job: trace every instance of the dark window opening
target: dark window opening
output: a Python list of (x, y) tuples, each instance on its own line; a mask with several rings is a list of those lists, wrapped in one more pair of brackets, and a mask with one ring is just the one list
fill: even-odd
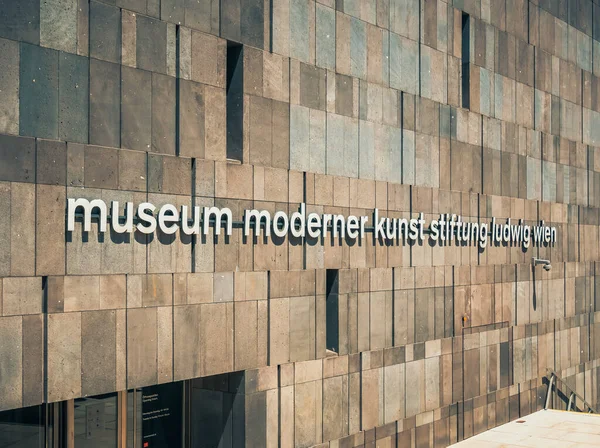
[(471, 48), (470, 43), (470, 33), (471, 23), (470, 16), (464, 12), (462, 15), (462, 104), (463, 108), (470, 108), (470, 52)]
[(326, 349), (339, 354), (339, 270), (335, 269), (328, 269), (326, 272)]
[(228, 159), (236, 160), (241, 162), (243, 158), (243, 53), (243, 45), (232, 42), (228, 42), (227, 51), (227, 74), (226, 97), (226, 105), (227, 109), (226, 116), (227, 139), (226, 154)]

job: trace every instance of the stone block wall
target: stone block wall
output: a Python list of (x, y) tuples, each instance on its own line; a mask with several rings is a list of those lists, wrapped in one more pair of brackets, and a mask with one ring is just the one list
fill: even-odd
[[(196, 394), (231, 404), (237, 425), (223, 432), (233, 446), (280, 447), (445, 446), (544, 407), (546, 368), (553, 369), (593, 406), (600, 403), (600, 297), (595, 289), (600, 277), (600, 2), (591, 0), (0, 0), (0, 411), (189, 379)], [(370, 215), (376, 207), (383, 216), (408, 218), (422, 212), (427, 220), (453, 212), (472, 222), (513, 219), (556, 226), (558, 235), (555, 246), (492, 245), (483, 251), (456, 243), (441, 245), (375, 242), (369, 233), (360, 242), (245, 237), (238, 227), (231, 236), (129, 235), (65, 230), (67, 197), (166, 204), (229, 207), (237, 221), (250, 208), (293, 212), (304, 202), (308, 212)], [(339, 269), (338, 354), (327, 352), (326, 270)], [(228, 104), (228, 53), (242, 44), (242, 100)], [(228, 113), (242, 114), (240, 157), (228, 147)], [(531, 270), (532, 256), (551, 259), (552, 271)]]

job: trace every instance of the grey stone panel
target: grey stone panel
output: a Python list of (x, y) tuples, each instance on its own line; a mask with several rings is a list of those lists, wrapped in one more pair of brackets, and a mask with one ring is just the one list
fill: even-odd
[(180, 154), (192, 157), (204, 158), (205, 150), (205, 104), (206, 102), (204, 85), (190, 81), (180, 80), (180, 88), (179, 92), (180, 104), (179, 131), (179, 140)]
[(156, 384), (158, 379), (158, 368), (157, 361), (158, 357), (157, 348), (157, 308), (140, 308), (127, 310), (127, 383), (128, 387), (142, 386), (147, 385)]
[(121, 55), (121, 12), (119, 8), (92, 0), (90, 3), (90, 56), (99, 59), (119, 64)]
[(81, 313), (72, 313), (48, 314), (47, 332), (48, 344), (47, 363), (48, 367), (47, 374), (47, 402), (55, 402), (81, 396)]
[(0, 72), (0, 133), (19, 134), (19, 78), (20, 66), (19, 43), (10, 40), (0, 39), (0, 65), (2, 69)]
[(36, 200), (36, 275), (64, 275), (65, 271), (65, 212), (66, 194), (65, 187), (48, 185), (37, 185)]
[(116, 363), (117, 359), (116, 348), (116, 310), (107, 310), (105, 311), (91, 311), (81, 313), (81, 386), (83, 395), (96, 395), (113, 391), (116, 387)]
[(221, 0), (221, 36), (227, 39), (246, 44), (258, 48), (263, 48), (264, 44), (264, 2), (261, 0)]
[(4, 135), (0, 135), (0, 156), (1, 160), (0, 167), (0, 181), (25, 182), (35, 182), (35, 140), (31, 138)]
[(66, 185), (66, 172), (67, 166), (66, 159), (67, 151), (66, 144), (60, 141), (38, 140), (37, 149), (37, 183), (56, 185)]
[(120, 147), (120, 86), (121, 82), (119, 65), (92, 59), (90, 62), (90, 110), (89, 143), (114, 147)]
[(0, 0), (0, 11), (3, 11), (0, 15), (0, 36), (13, 40), (26, 42), (38, 45), (40, 42), (40, 0), (24, 0), (20, 1), (8, 0)]
[(43, 314), (23, 316), (22, 325), (22, 336), (23, 358), (22, 365), (23, 369), (22, 396), (22, 406), (25, 407), (39, 404), (43, 402), (44, 398), (44, 346), (46, 342), (44, 337)]
[(22, 406), (23, 391), (22, 365), (23, 360), (22, 331), (22, 318), (18, 316), (0, 318), (0, 334), (3, 342), (0, 346), (0, 356), (3, 361), (3, 373), (0, 379), (0, 389), (2, 392), (2, 400), (0, 408), (5, 409), (17, 408)]
[(148, 164), (148, 191), (154, 193), (163, 193), (170, 194), (187, 195), (191, 194), (191, 159), (156, 155), (149, 155)]
[(90, 98), (89, 81), (89, 59), (85, 57), (73, 55), (68, 53), (60, 53), (59, 58), (59, 132), (58, 139), (66, 141), (80, 143), (88, 143), (88, 136), (89, 98)]
[(136, 25), (136, 39), (137, 67), (146, 70), (166, 74), (167, 70), (167, 24), (159, 20), (138, 15)]
[(121, 146), (124, 148), (146, 151), (151, 150), (152, 128), (151, 130), (152, 118), (152, 74), (146, 71), (127, 67), (122, 67), (121, 72)]
[(175, 78), (163, 75), (152, 73), (152, 152), (175, 155), (176, 125), (176, 82)]
[[(197, 1), (185, 0), (185, 25), (189, 27), (213, 34), (218, 34), (220, 29), (220, 21), (221, 7), (220, 0), (199, 0)], [(167, 0), (167, 5), (173, 0)], [(175, 0), (176, 2), (183, 0)], [(161, 5), (165, 3), (161, 1)]]
[(20, 98), (20, 116), (19, 120), (20, 134), (44, 138), (58, 139), (58, 89), (59, 85), (58, 68), (58, 51), (39, 47), (27, 44), (21, 44), (19, 88)]
[(173, 23), (181, 24), (185, 24), (186, 6), (186, 0), (162, 0), (161, 3), (161, 12), (160, 16), (161, 20)]
[(318, 3), (317, 2), (316, 7), (316, 65), (331, 70), (335, 70), (336, 59), (335, 56), (335, 39), (336, 35), (335, 16), (335, 10), (334, 10)]
[(118, 153), (116, 149), (91, 146), (87, 146), (85, 153), (85, 178), (84, 183), (87, 188), (117, 189), (118, 185), (119, 164)]
[(77, 9), (78, 5), (76, 0), (45, 0), (40, 3), (40, 45), (71, 53), (76, 53), (77, 49), (77, 24), (78, 20)]

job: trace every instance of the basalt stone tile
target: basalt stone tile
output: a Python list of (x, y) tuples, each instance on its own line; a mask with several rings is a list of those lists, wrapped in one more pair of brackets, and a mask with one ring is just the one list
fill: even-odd
[(77, 0), (45, 0), (40, 3), (40, 45), (71, 53), (76, 53), (77, 47)]
[(38, 140), (37, 147), (37, 183), (56, 185), (66, 185), (66, 173), (67, 165), (66, 160), (67, 148), (65, 143), (60, 141), (42, 140)]
[(118, 165), (118, 187), (120, 190), (133, 191), (146, 191), (147, 183), (147, 154), (143, 152), (133, 151), (119, 151), (118, 156), (119, 160)]
[(90, 120), (89, 139), (90, 143), (114, 147), (120, 147), (120, 90), (121, 78), (119, 65), (101, 61), (95, 59), (91, 59), (90, 64)]
[(65, 187), (37, 184), (36, 203), (36, 275), (64, 275), (65, 269), (65, 214), (66, 192)]
[(415, 41), (419, 40), (419, 18), (420, 6), (418, 0), (390, 0), (389, 6), (390, 16), (390, 31), (411, 39)]
[(201, 84), (190, 81), (181, 80), (179, 93), (180, 101), (179, 132), (179, 136), (180, 154), (192, 157), (204, 158), (205, 149), (204, 145), (206, 132), (205, 127), (205, 86)]
[(45, 343), (44, 338), (44, 328), (42, 314), (34, 315), (24, 316), (22, 322), (22, 338), (23, 356), (22, 365), (23, 369), (22, 394), (23, 406), (29, 406), (38, 404), (43, 402), (44, 396), (44, 347)]
[[(227, 48), (227, 42), (223, 39), (207, 34), (196, 32), (192, 32), (191, 45), (191, 79), (200, 83), (213, 85), (217, 87), (225, 88), (226, 80)], [(258, 52), (260, 58), (263, 52)]]
[(191, 159), (167, 156), (149, 155), (148, 164), (148, 187), (150, 192), (161, 193), (185, 195), (191, 194)]
[(42, 312), (42, 297), (41, 278), (37, 277), (10, 277), (3, 280), (3, 315), (17, 315), (38, 314)]
[(93, 311), (81, 313), (81, 386), (83, 395), (95, 395), (114, 391), (116, 384), (116, 311), (111, 309), (106, 311)]
[(2, 398), (0, 404), (0, 409), (8, 409), (22, 407), (22, 391), (23, 383), (22, 370), (23, 362), (22, 329), (22, 318), (19, 316), (0, 318), (0, 335), (4, 341), (0, 348), (0, 354), (3, 360), (3, 374), (0, 378), (0, 390), (2, 393)]
[[(325, 110), (326, 104), (326, 71), (300, 62), (300, 103), (304, 106), (315, 109)], [(349, 94), (352, 95), (352, 90)]]
[(137, 64), (138, 68), (155, 72), (166, 74), (167, 70), (167, 24), (159, 20), (138, 15), (136, 26), (136, 42)]
[(366, 77), (367, 61), (367, 51), (366, 24), (362, 21), (352, 17), (350, 24), (350, 52), (351, 62), (350, 71), (352, 76), (363, 79)]
[(66, 141), (80, 143), (88, 143), (88, 131), (89, 99), (90, 95), (89, 86), (89, 60), (88, 58), (67, 53), (60, 53), (59, 58), (59, 120), (58, 139)]
[(415, 42), (393, 33), (390, 33), (390, 86), (397, 89), (413, 94), (418, 93), (419, 67), (418, 59), (419, 61), (418, 43)]
[(10, 243), (10, 251), (6, 252), (10, 259), (10, 275), (15, 276), (31, 276), (35, 274), (35, 185), (28, 183), (12, 183), (10, 186), (10, 201), (11, 205), (6, 209), (10, 223), (10, 232), (7, 232)]
[(95, 58), (115, 63), (120, 63), (121, 47), (121, 12), (119, 8), (92, 0), (90, 3), (90, 55)]
[(119, 158), (118, 155), (119, 151), (117, 149), (92, 146), (87, 146), (85, 153), (85, 186), (89, 188), (118, 189)]
[(81, 313), (76, 312), (72, 313), (49, 314), (47, 326), (47, 363), (48, 367), (47, 374), (47, 398), (49, 402), (60, 401), (81, 396), (81, 359), (82, 355), (81, 332)]
[(35, 182), (35, 140), (32, 138), (20, 137), (4, 135), (0, 135), (0, 180), (4, 181), (21, 182)]
[(3, 68), (0, 72), (0, 133), (5, 133), (19, 135), (19, 68), (20, 64), (19, 43), (10, 40), (0, 39), (0, 66)]
[(152, 128), (151, 130), (152, 118), (152, 74), (146, 71), (123, 66), (121, 69), (121, 77), (122, 81), (121, 90), (121, 146), (124, 148), (147, 151), (151, 150)]
[(54, 139), (58, 138), (58, 89), (59, 85), (58, 72), (58, 52), (53, 50), (22, 43), (20, 49), (20, 64), (19, 89), (20, 99), (19, 120), (20, 134), (38, 137)]
[(161, 20), (173, 23), (180, 24), (185, 24), (186, 6), (186, 0), (162, 0), (161, 3), (161, 11), (160, 16)]
[(27, 42), (38, 45), (40, 42), (40, 0), (25, 0), (21, 1), (7, 0), (0, 0), (0, 10), (2, 13), (0, 16), (0, 36), (13, 40)]
[(320, 4), (316, 4), (316, 39), (316, 65), (331, 70), (335, 70), (336, 59), (335, 52), (336, 29), (335, 22), (335, 10), (327, 7)]
[(335, 77), (335, 95), (336, 113), (342, 115), (351, 116), (353, 115), (354, 105), (353, 82), (352, 78), (348, 76), (337, 74)]
[[(219, 0), (185, 0), (185, 25), (195, 29), (213, 34), (219, 34), (220, 19), (221, 9)], [(167, 0), (168, 5), (172, 0)], [(163, 5), (165, 2), (161, 2)]]
[(158, 376), (157, 371), (157, 308), (140, 308), (127, 310), (127, 382), (128, 386), (140, 386), (156, 384)]

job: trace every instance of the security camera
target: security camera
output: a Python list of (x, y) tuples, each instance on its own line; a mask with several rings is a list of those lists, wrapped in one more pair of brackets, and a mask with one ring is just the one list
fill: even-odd
[(542, 264), (544, 269), (544, 270), (549, 271), (551, 270), (551, 265), (550, 260), (541, 259), (534, 257), (533, 256), (532, 261), (533, 267), (537, 266), (538, 264)]

